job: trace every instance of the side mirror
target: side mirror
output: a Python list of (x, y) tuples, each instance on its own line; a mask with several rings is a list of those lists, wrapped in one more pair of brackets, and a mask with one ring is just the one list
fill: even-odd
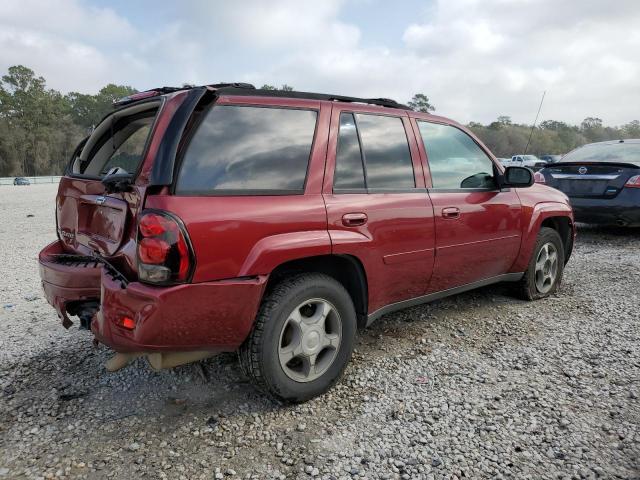
[(506, 168), (502, 178), (502, 186), (505, 187), (523, 188), (530, 187), (534, 182), (534, 178), (533, 171), (525, 167), (514, 166)]

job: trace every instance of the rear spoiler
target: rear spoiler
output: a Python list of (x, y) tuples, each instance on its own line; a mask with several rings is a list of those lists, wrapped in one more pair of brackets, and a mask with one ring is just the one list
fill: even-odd
[[(114, 109), (124, 105), (128, 105), (135, 102), (153, 97), (176, 92), (198, 88), (203, 88), (187, 85), (180, 87), (160, 87), (140, 92), (121, 98), (113, 103)], [(255, 89), (255, 86), (245, 83), (235, 82), (237, 83), (222, 83), (207, 85), (204, 86), (215, 89), (231, 87), (233, 88), (250, 89)]]

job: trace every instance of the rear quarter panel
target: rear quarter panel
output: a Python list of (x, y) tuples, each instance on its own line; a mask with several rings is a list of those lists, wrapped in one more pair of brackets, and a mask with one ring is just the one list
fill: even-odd
[(217, 103), (225, 104), (292, 107), (313, 109), (319, 112), (309, 163), (304, 194), (296, 195), (201, 196), (160, 194), (147, 196), (145, 207), (164, 210), (174, 213), (184, 222), (193, 246), (196, 259), (196, 266), (193, 278), (193, 283), (249, 276), (267, 275), (280, 264), (292, 260), (331, 253), (331, 243), (327, 229), (327, 216), (324, 202), (321, 192), (327, 146), (330, 106), (317, 101), (296, 99), (240, 97), (224, 96)]

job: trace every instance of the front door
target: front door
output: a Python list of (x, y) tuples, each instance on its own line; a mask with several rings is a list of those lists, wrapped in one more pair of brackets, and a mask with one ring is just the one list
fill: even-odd
[(426, 192), (423, 173), (416, 142), (406, 113), (399, 110), (397, 115), (380, 114), (378, 109), (361, 106), (355, 111), (347, 107), (333, 107), (324, 189), (324, 194), (333, 253), (353, 255), (361, 261), (367, 273), (369, 298), (368, 309), (370, 314), (386, 305), (419, 296), (425, 293), (433, 269), (434, 253), (434, 226), (433, 209)]
[(417, 126), (423, 141), (432, 184), (429, 193), (434, 209), (436, 236), (434, 272), (428, 289), (429, 293), (436, 292), (491, 278), (508, 272), (519, 251), (521, 239), (520, 201), (514, 189), (499, 189), (496, 181), (497, 167), (481, 147), (463, 130), (451, 125), (417, 120)]

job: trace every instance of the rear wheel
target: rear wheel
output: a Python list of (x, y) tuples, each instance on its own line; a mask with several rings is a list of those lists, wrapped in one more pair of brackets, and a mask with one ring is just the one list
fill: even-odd
[(562, 241), (557, 231), (551, 228), (543, 227), (539, 232), (533, 253), (527, 269), (522, 279), (518, 285), (518, 293), (520, 297), (529, 300), (533, 300), (543, 298), (552, 294), (556, 291), (562, 280), (564, 264), (564, 250)]
[(356, 315), (352, 300), (343, 286), (331, 277), (321, 274), (300, 274), (277, 284), (263, 301), (253, 331), (240, 349), (239, 356), (244, 370), (259, 388), (281, 400), (295, 402), (306, 401), (327, 391), (341, 376), (351, 356), (356, 334)]

